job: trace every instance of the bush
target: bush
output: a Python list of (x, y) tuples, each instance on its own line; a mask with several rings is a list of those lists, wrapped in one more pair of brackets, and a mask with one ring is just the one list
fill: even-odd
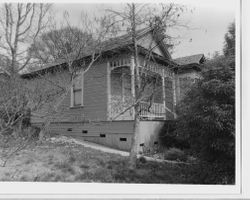
[(172, 160), (181, 161), (185, 162), (187, 159), (187, 157), (185, 153), (183, 153), (185, 152), (181, 150), (176, 148), (172, 148), (168, 149), (168, 150), (164, 152), (164, 159), (167, 160)]
[(192, 175), (191, 180), (194, 184), (235, 184), (235, 179), (234, 175), (233, 166), (230, 165), (230, 162), (227, 163), (217, 162), (214, 163), (201, 161), (198, 165), (193, 165), (193, 171)]
[[(208, 182), (213, 180), (217, 180), (221, 183), (226, 182), (233, 182), (232, 178), (235, 174), (235, 87), (234, 72), (230, 67), (231, 60), (225, 57), (221, 57), (208, 62), (203, 67), (202, 78), (195, 84), (179, 106), (179, 115), (177, 130), (176, 128), (177, 134), (182, 135), (187, 138), (191, 145), (191, 149), (204, 165), (202, 166), (209, 166), (209, 168), (201, 169), (201, 174), (204, 173), (203, 181)], [(211, 170), (217, 173), (210, 173)], [(196, 177), (202, 177), (200, 174)], [(227, 181), (223, 181), (224, 178)]]
[(174, 147), (180, 149), (186, 149), (190, 147), (189, 141), (182, 137), (184, 136), (179, 136), (176, 131), (177, 121), (175, 120), (171, 120), (173, 121), (167, 121), (164, 125), (161, 131), (160, 132), (159, 139), (161, 146), (165, 147), (170, 148)]

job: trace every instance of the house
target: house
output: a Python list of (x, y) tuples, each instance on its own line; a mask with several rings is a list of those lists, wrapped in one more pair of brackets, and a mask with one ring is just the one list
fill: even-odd
[[(49, 129), (51, 133), (56, 134), (71, 136), (106, 145), (115, 148), (125, 150), (129, 150), (131, 146), (131, 142), (133, 134), (134, 118), (135, 113), (133, 106), (122, 114), (119, 114), (131, 104), (135, 91), (134, 81), (133, 77), (135, 64), (131, 50), (132, 41), (129, 35), (124, 35), (105, 42), (105, 50), (102, 55), (86, 73), (77, 84), (75, 84), (60, 105), (57, 113), (50, 125)], [(160, 34), (154, 34), (153, 29), (143, 29), (137, 32), (138, 38), (138, 49), (140, 70), (154, 78), (158, 89), (151, 102), (141, 101), (140, 106), (141, 110), (140, 114), (141, 118), (140, 125), (140, 144), (138, 147), (138, 152), (146, 147), (150, 147), (158, 143), (158, 134), (166, 120), (171, 120), (176, 117), (174, 111), (178, 99), (175, 86), (183, 75), (189, 73), (189, 64), (194, 72), (197, 66), (195, 62), (178, 64), (178, 60), (174, 61), (168, 51), (169, 46), (163, 42)], [(24, 78), (34, 82), (39, 74), (55, 80), (60, 79), (66, 82), (70, 77), (69, 73), (66, 69), (63, 61), (45, 67), (45, 68), (21, 75)], [(38, 126), (43, 122), (43, 118), (32, 118), (32, 123)], [(78, 62), (79, 69), (85, 69), (84, 60), (89, 55), (84, 55), (82, 60)], [(146, 59), (149, 52), (152, 53), (153, 59)]]
[(191, 85), (198, 79), (200, 79), (200, 73), (202, 64), (205, 62), (205, 58), (204, 54), (198, 54), (194, 55), (188, 56), (173, 59), (174, 62), (178, 64), (178, 65), (175, 70), (175, 74), (176, 96), (176, 101), (177, 103), (181, 101), (185, 95), (188, 90), (189, 90)]

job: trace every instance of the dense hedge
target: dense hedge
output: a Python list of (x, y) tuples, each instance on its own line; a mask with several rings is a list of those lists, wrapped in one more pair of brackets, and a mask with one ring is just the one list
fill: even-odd
[(168, 148), (172, 148), (173, 147), (181, 149), (185, 149), (190, 147), (190, 145), (188, 141), (184, 138), (182, 136), (178, 136), (178, 135), (176, 131), (176, 127), (178, 122), (176, 120), (172, 120), (170, 121), (166, 121), (163, 127), (160, 132), (159, 137), (159, 139), (161, 146)]
[(202, 167), (200, 167), (200, 175), (196, 175), (199, 178), (203, 177), (203, 182), (207, 183), (211, 180), (217, 180), (217, 183), (234, 183), (235, 173), (235, 78), (234, 71), (232, 67), (234, 60), (223, 56), (207, 62), (202, 73), (203, 78), (196, 83), (192, 88), (178, 108), (179, 114), (178, 123), (176, 127), (176, 134), (182, 135), (188, 140), (195, 155), (200, 159)]

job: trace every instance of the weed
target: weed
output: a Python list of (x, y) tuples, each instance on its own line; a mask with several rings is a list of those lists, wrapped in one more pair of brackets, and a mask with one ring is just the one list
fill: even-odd
[(74, 174), (74, 170), (71, 164), (72, 163), (70, 163), (66, 161), (62, 162), (56, 163), (53, 165), (58, 169), (60, 169), (63, 173), (67, 173)]

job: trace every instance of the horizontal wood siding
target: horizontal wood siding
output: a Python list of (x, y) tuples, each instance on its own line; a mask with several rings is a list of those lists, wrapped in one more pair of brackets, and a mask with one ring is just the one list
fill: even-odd
[[(62, 95), (58, 95), (53, 97), (52, 102), (44, 104), (40, 109), (33, 113), (34, 114), (30, 122), (35, 123), (44, 121), (46, 117), (42, 117), (44, 116), (53, 110), (54, 110), (54, 107), (55, 103), (60, 101), (59, 105), (57, 109), (56, 114), (54, 114), (52, 122), (53, 121), (59, 122), (74, 121), (80, 121), (84, 120), (84, 108), (82, 107), (74, 108), (70, 108), (70, 95), (71, 97), (70, 90), (69, 90), (64, 98), (62, 100)], [(67, 71), (63, 70), (65, 71), (59, 71), (53, 74), (49, 73), (40, 78), (35, 78), (27, 81), (31, 88), (32, 87), (37, 88), (42, 90), (41, 93), (43, 95), (48, 95), (49, 91), (56, 91), (61, 89), (57, 86), (59, 86), (66, 89), (70, 83), (70, 75)]]
[(84, 79), (84, 105), (85, 119), (88, 120), (95, 121), (99, 121), (106, 120), (107, 118), (107, 61), (103, 61), (99, 63), (90, 68), (90, 70), (85, 74)]
[[(107, 94), (106, 83), (107, 79), (106, 75), (107, 71), (107, 65), (105, 60), (100, 63), (94, 64), (90, 69), (84, 76), (84, 86), (83, 93), (84, 99), (83, 101), (84, 105), (77, 107), (70, 107), (71, 96), (70, 89), (65, 97), (59, 104), (57, 112), (53, 118), (53, 122), (80, 122), (88, 120), (107, 120)], [(66, 88), (65, 86), (70, 84), (70, 75), (66, 70), (58, 72), (52, 74), (50, 73), (46, 74), (42, 80), (37, 78), (30, 80), (28, 80), (31, 87), (38, 84), (45, 89), (58, 88), (54, 83)], [(39, 116), (42, 116), (49, 110), (53, 109), (53, 106), (56, 101), (49, 104), (43, 105), (41, 109), (35, 113), (35, 117), (32, 118), (32, 123), (35, 123), (45, 121)], [(46, 92), (43, 93), (46, 95)]]

